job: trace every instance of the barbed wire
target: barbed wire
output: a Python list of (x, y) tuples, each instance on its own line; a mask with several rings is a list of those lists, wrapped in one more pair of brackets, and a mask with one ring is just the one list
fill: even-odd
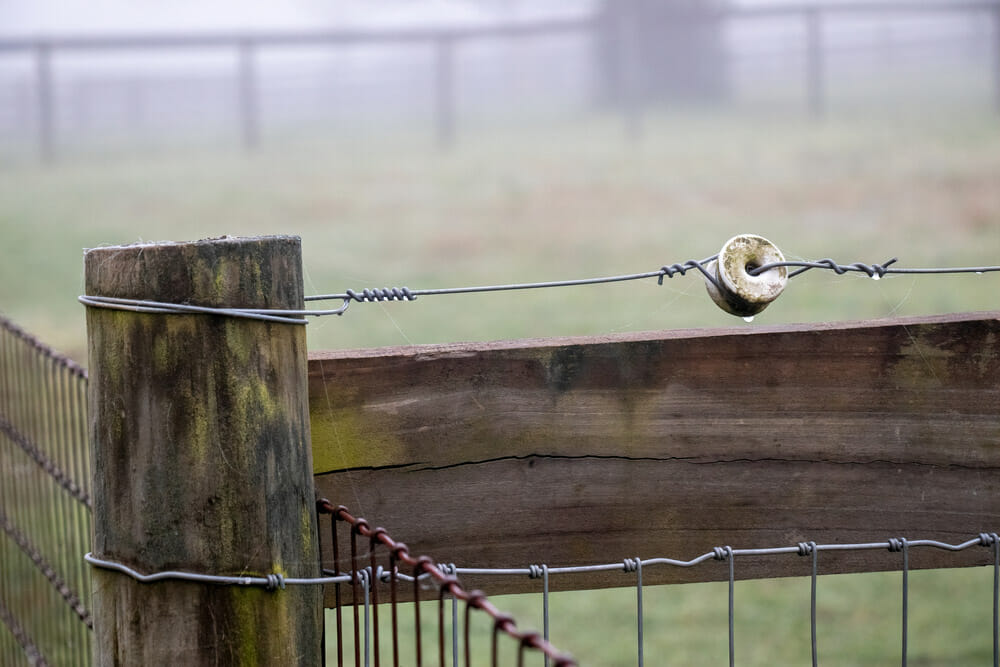
[[(78, 300), (86, 306), (147, 313), (206, 314), (245, 318), (288, 324), (307, 324), (307, 318), (344, 314), (352, 302), (364, 303), (413, 301), (422, 296), (451, 295), (594, 285), (656, 278), (660, 286), (666, 278), (686, 275), (688, 271), (695, 270), (716, 288), (720, 288), (719, 278), (709, 270), (709, 265), (719, 258), (718, 254), (700, 260), (689, 260), (664, 266), (654, 271), (591, 278), (550, 281), (424, 289), (412, 289), (406, 286), (398, 287), (365, 288), (360, 290), (349, 289), (341, 293), (324, 294), (305, 296), (305, 302), (341, 301), (340, 307), (329, 309), (260, 309), (212, 307), (147, 300), (87, 295), (80, 296)], [(827, 270), (839, 275), (850, 273), (862, 273), (877, 280), (889, 274), (922, 275), (967, 274), (982, 274), (1000, 271), (1000, 266), (983, 266), (908, 268), (894, 266), (899, 259), (894, 257), (884, 262), (868, 264), (861, 262), (843, 264), (829, 258), (812, 261), (781, 261), (746, 267), (747, 274), (754, 277), (774, 269), (797, 267), (786, 276), (791, 279), (811, 270)]]

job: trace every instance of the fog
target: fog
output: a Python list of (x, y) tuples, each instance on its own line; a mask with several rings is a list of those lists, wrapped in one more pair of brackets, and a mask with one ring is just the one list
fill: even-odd
[[(0, 3), (0, 144), (5, 154), (26, 156), (33, 151), (84, 151), (103, 140), (171, 143), (228, 133), (235, 142), (251, 143), (286, 130), (393, 126), (428, 132), (446, 143), (480, 122), (524, 122), (619, 109), (626, 121), (646, 108), (755, 107), (823, 112), (830, 104), (868, 102), (883, 106), (889, 98), (903, 105), (946, 96), (973, 104), (991, 105), (997, 96), (998, 24), (988, 11), (835, 11), (851, 3), (749, 1), (725, 3), (587, 1), (555, 2), (444, 0), (361, 2), (218, 2), (134, 3), (10, 2)], [(161, 41), (214, 35), (219, 41), (176, 46)], [(806, 5), (824, 6), (821, 22), (811, 27)], [(439, 37), (471, 30), (486, 32), (441, 44)], [(489, 34), (490, 28), (525, 27), (524, 34)], [(249, 51), (240, 52), (240, 40), (257, 39)], [(340, 40), (315, 38), (322, 31), (340, 34)], [(51, 40), (42, 66), (39, 53), (44, 40)], [(402, 30), (422, 36), (383, 37)], [(530, 29), (540, 23), (555, 23), (553, 29)], [(136, 37), (117, 48), (112, 41)], [(776, 10), (759, 16), (753, 10)]]

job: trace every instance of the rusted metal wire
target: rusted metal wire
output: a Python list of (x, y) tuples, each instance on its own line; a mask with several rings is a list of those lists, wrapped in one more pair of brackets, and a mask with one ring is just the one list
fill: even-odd
[(0, 527), (6, 535), (18, 545), (23, 552), (46, 578), (52, 586), (80, 619), (89, 629), (93, 630), (93, 622), (90, 613), (84, 605), (81, 598), (59, 574), (46, 558), (31, 541), (11, 523), (5, 513), (0, 508)]
[(49, 663), (42, 654), (38, 646), (23, 628), (16, 618), (4, 604), (0, 599), (0, 622), (6, 625), (11, 634), (21, 647), (25, 658), (29, 663), (35, 667), (48, 667)]
[[(366, 520), (353, 516), (346, 507), (322, 499), (317, 502), (318, 513), (331, 515), (331, 537), (335, 546), (338, 541), (336, 523), (343, 521), (350, 525), (352, 582), (360, 581), (356, 535), (369, 538), (369, 555), (368, 576), (372, 577), (371, 596), (373, 602), (377, 601), (378, 584), (387, 581), (390, 585), (393, 632), (393, 666), (402, 664), (398, 646), (397, 593), (398, 568), (405, 565), (412, 571), (416, 665), (423, 665), (422, 621), (420, 612), (422, 584), (430, 579), (438, 587), (438, 650), (440, 664), (444, 665), (446, 651), (443, 616), (445, 600), (447, 596), (465, 602), (465, 665), (471, 665), (471, 656), (469, 626), (473, 609), (482, 611), (493, 620), (491, 648), (492, 664), (498, 665), (500, 635), (505, 635), (518, 643), (518, 664), (523, 664), (525, 651), (536, 651), (546, 656), (557, 667), (568, 667), (576, 664), (573, 658), (560, 652), (538, 633), (518, 631), (514, 618), (502, 613), (479, 591), (466, 591), (454, 574), (446, 571), (452, 568), (438, 566), (427, 556), (413, 557), (404, 543), (394, 541), (383, 528), (372, 528)], [(358, 585), (352, 583), (355, 620), (355, 663), (361, 665), (358, 609), (360, 605), (360, 592)], [(376, 550), (380, 545), (388, 551), (389, 572), (381, 572), (377, 565)], [(380, 657), (377, 633), (378, 623), (375, 621), (373, 635), (374, 663), (378, 667)], [(341, 574), (339, 552), (334, 545), (335, 574)], [(338, 646), (338, 665), (343, 665), (342, 648)]]

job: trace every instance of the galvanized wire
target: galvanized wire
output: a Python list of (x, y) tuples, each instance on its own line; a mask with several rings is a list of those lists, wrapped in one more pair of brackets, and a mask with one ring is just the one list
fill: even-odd
[[(91, 295), (80, 296), (78, 301), (90, 307), (118, 309), (145, 313), (206, 314), (254, 319), (278, 323), (295, 324), (307, 324), (307, 318), (331, 315), (343, 315), (352, 302), (363, 303), (413, 301), (422, 296), (464, 294), (593, 285), (655, 278), (662, 285), (664, 279), (686, 274), (690, 269), (700, 272), (705, 279), (718, 287), (718, 278), (708, 267), (719, 255), (713, 255), (701, 260), (689, 260), (664, 266), (654, 271), (581, 279), (425, 289), (411, 289), (407, 287), (384, 287), (355, 290), (349, 289), (340, 293), (314, 295), (305, 297), (305, 302), (341, 301), (341, 306), (331, 309), (313, 310), (223, 308)], [(813, 269), (829, 270), (839, 275), (851, 272), (863, 273), (872, 278), (878, 279), (888, 274), (930, 274), (934, 275), (968, 273), (981, 274), (1000, 271), (1000, 266), (917, 268), (904, 268), (893, 266), (898, 260), (894, 257), (882, 263), (867, 264), (860, 262), (842, 264), (828, 258), (812, 261), (782, 261), (747, 268), (747, 272), (754, 276), (779, 267), (799, 267), (787, 275), (791, 278)]]
[(555, 567), (533, 564), (525, 568), (483, 568), (450, 566), (450, 570), (458, 575), (500, 575), (538, 577), (544, 571), (546, 579), (544, 591), (543, 622), (548, 628), (548, 588), (547, 577), (551, 574), (576, 574), (618, 571), (637, 574), (637, 628), (638, 664), (643, 662), (643, 633), (641, 593), (641, 568), (657, 565), (691, 567), (712, 561), (726, 561), (728, 569), (728, 629), (729, 661), (732, 666), (735, 662), (735, 608), (734, 601), (736, 556), (811, 555), (810, 608), (810, 642), (812, 665), (818, 665), (817, 628), (817, 593), (818, 553), (824, 551), (884, 550), (902, 553), (901, 628), (901, 661), (905, 666), (908, 656), (909, 549), (917, 547), (933, 548), (955, 552), (962, 551), (976, 546), (993, 548), (993, 667), (1000, 667), (1000, 537), (995, 533), (982, 533), (968, 540), (955, 544), (929, 539), (890, 538), (880, 542), (818, 544), (814, 541), (801, 542), (794, 546), (763, 548), (736, 548), (721, 546), (688, 560), (664, 557), (641, 559), (627, 558), (623, 561), (579, 566)]

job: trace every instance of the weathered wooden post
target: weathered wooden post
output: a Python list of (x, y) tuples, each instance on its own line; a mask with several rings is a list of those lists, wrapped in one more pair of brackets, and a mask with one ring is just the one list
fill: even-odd
[(806, 81), (808, 108), (812, 116), (820, 118), (826, 114), (826, 99), (825, 62), (823, 28), (823, 15), (820, 9), (814, 8), (807, 8), (803, 15), (805, 21), (807, 52)]
[(256, 51), (256, 42), (250, 38), (240, 39), (238, 46), (238, 98), (242, 143), (245, 150), (250, 151), (258, 147), (259, 140), (259, 118)]
[(455, 73), (455, 64), (454, 51), (456, 47), (454, 38), (444, 33), (434, 39), (435, 65), (435, 89), (434, 93), (435, 107), (435, 134), (437, 147), (442, 150), (448, 150), (453, 146), (456, 132)]
[(54, 105), (55, 101), (52, 71), (52, 49), (49, 43), (40, 40), (35, 47), (36, 91), (38, 130), (38, 139), (39, 155), (43, 162), (53, 162), (55, 155), (55, 120)]
[[(176, 570), (215, 575), (311, 577), (320, 576), (306, 388), (306, 340), (305, 327), (211, 314), (141, 313), (91, 307), (88, 311), (90, 436), (93, 458), (94, 557), (124, 564), (143, 574)], [(317, 665), (322, 661), (322, 589), (313, 585), (290, 586), (283, 590), (170, 580), (142, 584), (124, 573), (94, 568), (95, 661), (99, 665)], [(187, 243), (143, 244), (93, 249), (84, 254), (87, 295), (227, 307), (302, 309), (303, 302), (300, 241), (297, 237), (226, 238)]]

